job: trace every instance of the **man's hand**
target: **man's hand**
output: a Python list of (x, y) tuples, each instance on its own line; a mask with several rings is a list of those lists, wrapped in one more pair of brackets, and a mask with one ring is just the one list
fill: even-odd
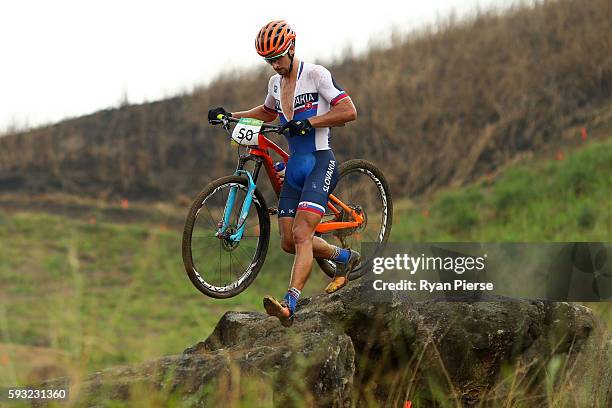
[(287, 129), (289, 129), (292, 135), (306, 135), (313, 127), (308, 119), (300, 120), (295, 120), (295, 119), (288, 122), (280, 128), (280, 132), (283, 133)]
[(212, 121), (217, 121), (219, 120), (218, 115), (221, 115), (231, 117), (232, 113), (228, 112), (222, 107), (215, 107), (217, 108), (210, 109), (208, 112), (208, 119), (209, 123)]

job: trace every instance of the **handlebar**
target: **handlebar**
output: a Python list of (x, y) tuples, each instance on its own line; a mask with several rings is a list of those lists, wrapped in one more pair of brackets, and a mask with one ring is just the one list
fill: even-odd
[[(238, 123), (239, 119), (234, 118), (225, 116), (225, 115), (220, 114), (217, 116), (218, 120), (209, 121), (209, 123), (213, 125), (220, 124), (227, 130), (229, 130), (229, 123)], [(260, 133), (265, 133), (272, 132), (280, 134), (284, 134), (280, 130), (281, 126), (263, 123), (261, 129)]]

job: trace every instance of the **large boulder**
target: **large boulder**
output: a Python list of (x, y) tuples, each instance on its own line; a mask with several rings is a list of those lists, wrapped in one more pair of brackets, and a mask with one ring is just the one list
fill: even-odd
[(316, 296), (300, 300), (295, 324), (289, 329), (282, 327), (276, 319), (256, 312), (227, 312), (207, 339), (187, 349), (180, 355), (166, 357), (137, 366), (110, 369), (90, 377), (75, 391), (80, 405), (94, 406), (106, 399), (134, 401), (152, 397), (199, 406), (240, 403), (244, 405), (311, 406), (400, 406), (408, 399), (427, 406), (480, 404), (484, 406), (504, 404), (534, 406), (557, 401), (579, 402), (589, 406), (610, 406), (612, 402), (612, 345), (588, 308), (576, 304), (494, 298), (478, 302), (427, 301), (417, 303), (394, 296), (386, 302), (373, 302), (372, 286), (365, 282), (351, 284), (337, 294)]

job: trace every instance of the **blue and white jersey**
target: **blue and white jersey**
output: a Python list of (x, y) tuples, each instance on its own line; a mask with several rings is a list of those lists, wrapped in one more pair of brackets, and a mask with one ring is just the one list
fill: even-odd
[[(293, 119), (301, 120), (325, 114), (336, 104), (348, 95), (335, 82), (329, 70), (319, 65), (300, 62), (294, 94), (294, 108)], [(311, 153), (315, 151), (330, 149), (329, 140), (330, 128), (314, 128), (307, 135), (301, 136), (287, 137), (291, 154)], [(267, 111), (278, 113), (281, 125), (289, 120), (282, 110), (280, 101), (281, 85), (281, 76), (277, 74), (270, 78), (268, 86), (268, 93), (263, 106)]]

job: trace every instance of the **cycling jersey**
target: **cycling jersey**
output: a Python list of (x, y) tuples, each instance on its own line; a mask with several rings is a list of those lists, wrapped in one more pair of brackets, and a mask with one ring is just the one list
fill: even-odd
[[(329, 145), (330, 128), (313, 128), (305, 135), (294, 135), (287, 137), (290, 153), (283, 187), (280, 193), (279, 206), (279, 217), (294, 217), (297, 211), (308, 211), (323, 216), (328, 201), (328, 197), (335, 187), (338, 177), (338, 165)], [(348, 95), (335, 82), (330, 72), (325, 68), (319, 65), (300, 62), (295, 88), (293, 119), (300, 120), (325, 114), (336, 104)], [(271, 77), (268, 86), (268, 92), (264, 105), (264, 109), (278, 114), (281, 125), (289, 122), (280, 104), (281, 84), (281, 76), (277, 74)]]
[[(348, 95), (335, 82), (330, 72), (325, 68), (319, 65), (300, 62), (295, 88), (293, 119), (300, 120), (325, 114), (336, 104)], [(326, 150), (330, 148), (329, 143), (330, 128), (313, 128), (307, 135), (291, 136), (287, 138), (289, 145), (290, 154), (296, 154), (309, 153), (320, 150)], [(281, 125), (287, 123), (288, 119), (284, 113), (280, 102), (281, 84), (281, 76), (277, 74), (270, 78), (267, 96), (264, 103), (264, 109), (278, 114)]]

